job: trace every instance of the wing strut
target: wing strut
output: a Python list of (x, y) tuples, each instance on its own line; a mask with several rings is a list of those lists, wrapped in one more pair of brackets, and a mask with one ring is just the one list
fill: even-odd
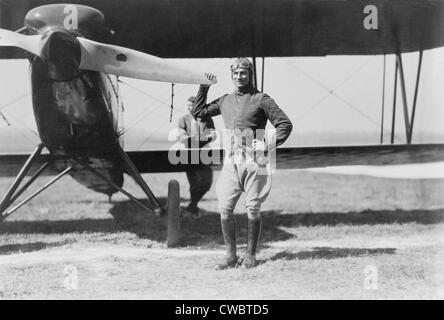
[(407, 143), (409, 143), (408, 138), (409, 140), (410, 132), (410, 124), (408, 112), (408, 106), (406, 94), (405, 80), (403, 66), (401, 54), (400, 53), (395, 56), (397, 57), (396, 58), (399, 66), (398, 72), (399, 71), (400, 80), (403, 106), (403, 110), (405, 126), (406, 135)]
[(404, 71), (403, 69), (402, 58), (400, 53), (396, 54), (396, 64), (395, 77), (394, 96), (393, 111), (392, 128), (392, 142), (393, 144), (394, 128), (395, 116), (396, 100), (397, 76), (399, 71), (400, 83), (402, 97), (404, 118), (406, 134), (406, 140), (407, 144), (411, 144), (412, 140), (413, 127), (415, 116), (418, 91), (420, 78), (421, 68), (422, 64), (423, 50), (419, 51), (419, 56), (417, 73), (415, 87), (413, 102), (412, 111), (411, 115), (409, 116), (407, 97), (406, 91)]
[(396, 109), (396, 104), (397, 92), (397, 88), (398, 68), (398, 61), (396, 61), (395, 64), (395, 76), (394, 80), (393, 104), (392, 123), (391, 132), (391, 144), (394, 144), (395, 131), (395, 127)]
[(384, 53), (383, 60), (383, 70), (382, 89), (382, 103), (381, 122), (381, 126), (380, 143), (383, 144), (383, 137), (384, 123), (385, 95), (385, 89), (386, 71), (386, 56)]
[(257, 76), (257, 71), (256, 56), (253, 56), (252, 58), (253, 62), (254, 72), (254, 85), (259, 91), (258, 87)]
[(261, 92), (264, 92), (264, 82), (265, 66), (265, 57), (262, 57), (262, 67), (261, 82)]
[(420, 77), (422, 62), (423, 53), (422, 49), (419, 53), (419, 57), (417, 73), (414, 96), (412, 113), (410, 123), (410, 128), (409, 143), (411, 143), (412, 139), (413, 128), (415, 116), (416, 108), (417, 97)]

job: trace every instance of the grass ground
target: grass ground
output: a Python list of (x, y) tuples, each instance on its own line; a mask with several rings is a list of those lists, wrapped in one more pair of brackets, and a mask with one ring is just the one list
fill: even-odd
[[(264, 224), (259, 266), (251, 270), (237, 269), (216, 272), (213, 267), (224, 254), (214, 186), (200, 204), (206, 213), (198, 220), (184, 218), (182, 222), (182, 246), (169, 250), (165, 245), (166, 228), (163, 219), (147, 215), (123, 196), (117, 194), (109, 204), (106, 196), (91, 192), (67, 177), (0, 224), (0, 299), (115, 299), (398, 299), (431, 299), (444, 298), (444, 209), (444, 180), (410, 180), (338, 175), (291, 170), (276, 171), (271, 193), (263, 208)], [(156, 194), (165, 202), (168, 180), (179, 179), (183, 206), (187, 205), (188, 195), (186, 178), (183, 174), (151, 174), (143, 176)], [(241, 255), (246, 243), (246, 220), (241, 199), (237, 207), (238, 241)], [(76, 267), (79, 287), (75, 290), (66, 287), (68, 267)], [(124, 186), (142, 199), (142, 193), (128, 177)], [(0, 195), (9, 187), (12, 179), (0, 179)], [(45, 177), (38, 184), (47, 182)]]

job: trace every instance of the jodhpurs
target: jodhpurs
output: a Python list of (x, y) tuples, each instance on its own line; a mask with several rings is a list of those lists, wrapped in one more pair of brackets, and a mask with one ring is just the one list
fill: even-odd
[(233, 212), (241, 194), (245, 191), (245, 197), (247, 214), (249, 219), (259, 218), (261, 205), (266, 200), (271, 188), (271, 175), (263, 174), (259, 174), (259, 166), (255, 163), (242, 163), (238, 164), (229, 162), (224, 164), (217, 183), (216, 189), (218, 200), (218, 208), (222, 219), (229, 219), (233, 217)]

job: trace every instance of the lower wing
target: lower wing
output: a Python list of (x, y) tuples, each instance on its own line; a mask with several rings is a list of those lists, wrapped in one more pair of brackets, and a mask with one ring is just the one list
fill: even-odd
[[(276, 154), (276, 169), (294, 169), (317, 168), (336, 166), (374, 166), (428, 163), (444, 161), (444, 144), (414, 144), (412, 145), (383, 145), (315, 147), (294, 147), (278, 148)], [(222, 149), (203, 149), (199, 150), (187, 149), (180, 150), (160, 150), (138, 151), (126, 151), (140, 173), (173, 172), (182, 172), (202, 163), (206, 159), (205, 165), (210, 158), (213, 167), (217, 170), (222, 166), (224, 154)], [(17, 175), (30, 154), (0, 154), (0, 177), (13, 177)], [(50, 160), (56, 162), (69, 162), (69, 158), (63, 158), (45, 154), (38, 157), (28, 175), (33, 173), (46, 162)], [(59, 172), (54, 168), (62, 166), (50, 166), (45, 171), (45, 175), (53, 175)]]

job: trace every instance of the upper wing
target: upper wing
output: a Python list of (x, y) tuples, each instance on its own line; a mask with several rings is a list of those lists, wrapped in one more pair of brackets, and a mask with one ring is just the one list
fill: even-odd
[[(440, 0), (328, 0), (179, 0), (172, 1), (154, 0), (110, 1), (106, 0), (81, 0), (76, 3), (92, 6), (104, 13), (106, 24), (116, 32), (118, 45), (145, 52), (165, 58), (207, 58), (249, 56), (275, 56), (373, 55), (417, 51), (444, 46), (444, 1)], [(23, 27), (23, 19), (27, 11), (40, 5), (47, 4), (48, 0), (18, 1), (6, 0), (0, 2), (0, 28), (15, 30)], [(365, 29), (364, 21), (371, 12), (363, 10), (370, 4), (378, 11), (372, 20), (377, 29)], [(14, 56), (13, 52), (3, 49), (0, 53), (0, 57)], [(60, 3), (68, 3), (73, 1), (56, 1)]]

